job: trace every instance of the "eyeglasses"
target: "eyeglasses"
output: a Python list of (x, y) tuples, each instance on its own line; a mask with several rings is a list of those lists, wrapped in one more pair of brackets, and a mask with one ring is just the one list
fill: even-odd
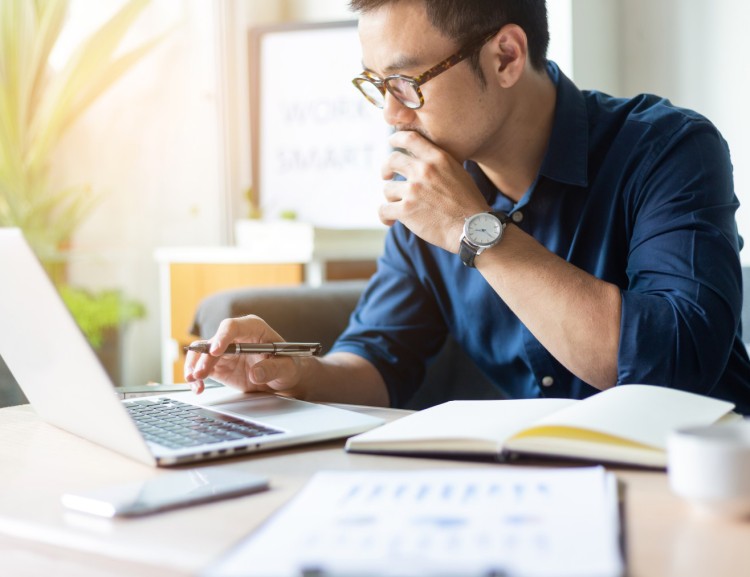
[(424, 104), (424, 98), (420, 89), (422, 85), (479, 51), (498, 31), (494, 31), (471, 42), (455, 53), (423, 73), (415, 77), (411, 77), (399, 74), (391, 75), (381, 79), (368, 71), (364, 71), (352, 81), (356, 88), (364, 95), (366, 99), (378, 108), (384, 108), (386, 90), (402, 104), (411, 109), (420, 109)]

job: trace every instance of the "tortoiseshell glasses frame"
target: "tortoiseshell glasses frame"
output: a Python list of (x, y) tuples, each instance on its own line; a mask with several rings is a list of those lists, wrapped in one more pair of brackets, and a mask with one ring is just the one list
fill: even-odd
[(497, 34), (497, 29), (471, 42), (452, 55), (418, 76), (413, 77), (397, 74), (381, 78), (366, 70), (351, 81), (367, 100), (377, 107), (383, 109), (385, 102), (386, 90), (390, 93), (404, 106), (411, 109), (420, 109), (424, 104), (424, 97), (419, 87), (477, 52), (492, 38)]

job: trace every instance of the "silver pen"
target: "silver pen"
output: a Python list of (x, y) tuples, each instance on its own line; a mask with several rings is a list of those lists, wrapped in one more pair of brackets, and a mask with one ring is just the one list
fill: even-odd
[[(276, 343), (240, 343), (230, 344), (223, 355), (242, 354), (267, 354), (279, 356), (318, 356), (322, 351), (322, 345), (318, 343), (280, 342)], [(207, 342), (195, 342), (185, 348), (185, 351), (197, 352), (203, 354), (209, 353), (211, 344)]]

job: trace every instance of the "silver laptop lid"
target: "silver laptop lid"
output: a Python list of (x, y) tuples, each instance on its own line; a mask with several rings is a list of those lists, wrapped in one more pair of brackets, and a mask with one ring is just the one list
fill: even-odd
[(155, 460), (140, 433), (117, 396), (112, 382), (59, 296), (19, 229), (0, 228), (0, 270), (4, 271), (0, 286), (0, 353), (35, 410), (41, 418), (68, 431), (148, 464), (154, 464)]

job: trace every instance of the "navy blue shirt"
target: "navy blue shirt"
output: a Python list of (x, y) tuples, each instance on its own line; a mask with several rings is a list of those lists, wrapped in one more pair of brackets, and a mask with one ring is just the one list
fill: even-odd
[[(547, 69), (558, 90), (550, 144), (536, 180), (518, 203), (503, 195), (471, 160), (465, 165), (493, 210), (515, 214), (514, 223), (564, 260), (621, 289), (622, 305), (617, 384), (643, 383), (678, 388), (733, 401), (741, 413), (750, 413), (750, 363), (741, 335), (742, 286), (739, 253), (742, 243), (734, 220), (737, 206), (728, 147), (716, 128), (704, 117), (650, 94), (624, 100), (593, 91), (581, 91), (551, 62)], [(566, 370), (523, 325), (476, 269), (464, 267), (458, 256), (423, 241), (398, 222), (389, 231), (379, 266), (334, 350), (355, 353), (372, 362), (384, 378), (393, 406), (402, 406), (421, 384), (426, 366), (450, 332), (499, 390), (509, 398), (561, 397), (584, 398), (598, 391)]]

